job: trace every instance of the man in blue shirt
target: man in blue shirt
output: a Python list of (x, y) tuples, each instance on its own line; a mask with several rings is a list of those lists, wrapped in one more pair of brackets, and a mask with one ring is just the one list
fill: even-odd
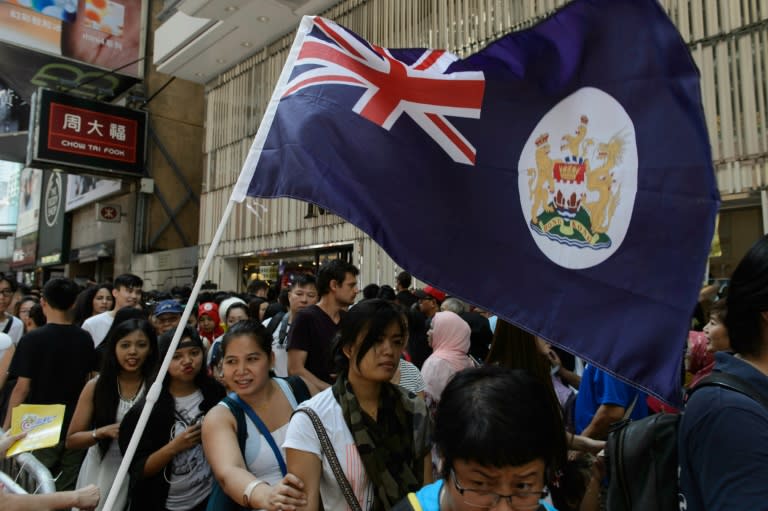
[[(765, 509), (768, 496), (768, 409), (748, 396), (719, 387), (704, 387), (693, 394), (688, 402), (680, 426), (678, 441), (680, 484), (679, 507), (688, 511), (752, 510)], [(733, 273), (728, 292), (725, 324), (735, 355), (717, 352), (714, 372), (726, 373), (739, 378), (764, 400), (768, 400), (768, 236), (763, 236), (750, 250)]]
[(576, 433), (595, 439), (602, 440), (607, 439), (610, 425), (623, 419), (627, 409), (635, 403), (630, 417), (634, 420), (645, 417), (648, 413), (645, 394), (592, 365), (588, 364), (583, 373), (575, 406), (575, 418)]

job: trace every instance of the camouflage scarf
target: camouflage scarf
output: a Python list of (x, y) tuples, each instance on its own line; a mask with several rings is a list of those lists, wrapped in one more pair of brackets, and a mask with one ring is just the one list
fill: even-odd
[(333, 395), (341, 407), (345, 421), (353, 437), (367, 474), (373, 484), (375, 495), (373, 511), (382, 511), (390, 509), (410, 492), (418, 490), (422, 486), (425, 451), (423, 447), (414, 446), (414, 429), (421, 418), (414, 417), (416, 410), (413, 402), (402, 389), (389, 383), (382, 384), (376, 421), (363, 411), (349, 383), (346, 373), (340, 374), (332, 388)]

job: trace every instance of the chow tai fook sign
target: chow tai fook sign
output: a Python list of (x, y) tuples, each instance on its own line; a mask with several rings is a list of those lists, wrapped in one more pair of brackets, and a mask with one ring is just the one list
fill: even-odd
[(78, 174), (86, 170), (90, 174), (112, 177), (119, 175), (141, 176), (144, 170), (146, 134), (146, 113), (114, 105), (77, 98), (45, 89), (39, 89), (33, 98), (33, 117), (28, 158), (28, 165), (45, 168), (59, 168)]

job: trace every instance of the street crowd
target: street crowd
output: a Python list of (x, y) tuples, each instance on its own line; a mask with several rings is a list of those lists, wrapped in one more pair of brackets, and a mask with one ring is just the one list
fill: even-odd
[[(110, 491), (118, 492), (113, 509), (188, 511), (243, 509), (286, 510), (447, 510), (493, 509), (583, 511), (600, 509), (607, 479), (601, 455), (612, 424), (653, 414), (681, 412), (489, 312), (471, 306), (431, 285), (414, 291), (410, 274), (400, 272), (393, 286), (369, 284), (361, 290), (356, 266), (334, 259), (313, 274), (295, 274), (282, 290), (256, 280), (243, 292), (201, 292), (181, 336), (124, 482), (114, 480), (162, 361), (166, 357), (191, 291), (180, 287), (168, 292), (144, 292), (142, 277), (128, 273), (84, 289), (69, 278), (52, 278), (40, 290), (22, 286), (11, 275), (0, 275), (0, 417), (8, 431), (17, 404), (65, 404), (65, 414), (59, 444), (32, 452), (55, 476), (57, 494), (24, 496), (0, 492), (2, 510), (66, 508), (101, 509)], [(681, 422), (679, 440), (680, 504), (690, 510), (764, 508), (768, 470), (768, 410), (746, 395), (710, 386), (690, 396)], [(738, 376), (768, 400), (768, 236), (756, 242), (735, 270), (727, 288), (704, 287), (688, 339), (670, 340), (671, 349), (686, 349), (680, 384), (681, 395), (712, 371)], [(20, 437), (0, 436), (0, 456)]]

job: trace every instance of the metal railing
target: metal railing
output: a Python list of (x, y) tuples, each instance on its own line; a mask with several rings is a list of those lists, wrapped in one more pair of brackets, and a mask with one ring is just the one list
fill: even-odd
[[(30, 453), (21, 453), (13, 457), (0, 459), (0, 484), (4, 485), (7, 492), (17, 494), (25, 493), (32, 494), (39, 494), (52, 493), (56, 491), (55, 482), (49, 470)], [(4, 431), (0, 428), (0, 436), (4, 435)]]

